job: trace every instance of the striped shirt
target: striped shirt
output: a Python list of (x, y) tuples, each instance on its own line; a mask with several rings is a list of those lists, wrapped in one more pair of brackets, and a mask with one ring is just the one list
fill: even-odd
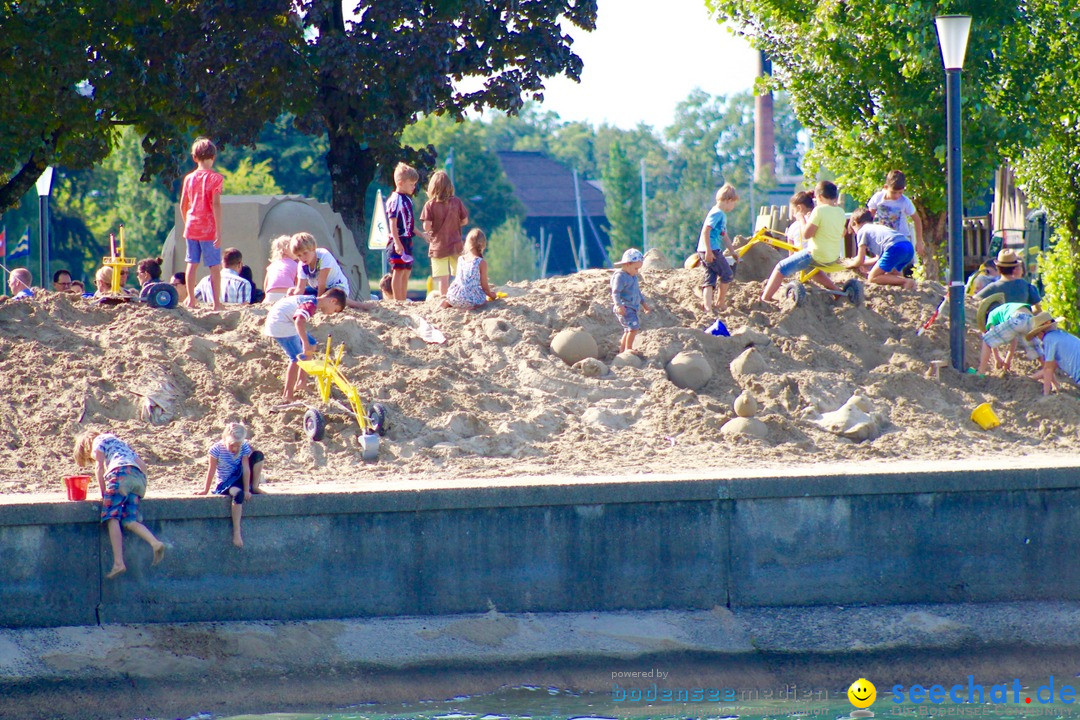
[[(223, 268), (221, 272), (221, 302), (232, 304), (250, 304), (252, 287), (250, 282), (229, 268)], [(206, 303), (212, 303), (212, 292), (211, 279), (209, 275), (201, 280), (197, 285), (194, 292), (197, 299)]]
[(252, 449), (248, 442), (244, 441), (241, 445), (239, 452), (235, 455), (230, 451), (224, 442), (216, 442), (209, 450), (209, 457), (217, 459), (216, 476), (219, 482), (226, 482), (232, 480), (241, 470), (243, 459), (251, 455)]

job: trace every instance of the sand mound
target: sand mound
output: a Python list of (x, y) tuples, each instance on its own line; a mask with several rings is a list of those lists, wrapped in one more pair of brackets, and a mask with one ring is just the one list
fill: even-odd
[[(356, 423), (340, 413), (333, 416), (324, 443), (311, 443), (303, 433), (300, 412), (272, 413), (281, 389), (283, 356), (275, 343), (260, 334), (264, 308), (244, 308), (221, 313), (154, 310), (138, 304), (109, 308), (45, 292), (35, 301), (0, 304), (0, 371), (5, 389), (0, 404), (0, 493), (60, 492), (60, 477), (73, 471), (71, 440), (83, 427), (108, 428), (130, 440), (152, 466), (150, 495), (188, 494), (203, 483), (206, 451), (228, 421), (244, 421), (267, 456), (268, 488), (408, 478), (432, 479), (552, 473), (579, 475), (689, 470), (708, 466), (759, 467), (846, 460), (975, 458), (1077, 449), (1080, 405), (1075, 387), (1043, 399), (1038, 384), (1019, 375), (980, 378), (943, 369), (940, 382), (924, 377), (929, 361), (947, 358), (947, 319), (917, 338), (915, 327), (930, 314), (941, 294), (936, 284), (908, 293), (870, 286), (865, 306), (835, 303), (813, 288), (804, 303), (789, 313), (759, 303), (760, 282), (737, 282), (730, 288), (731, 309), (722, 316), (733, 336), (718, 338), (701, 331), (713, 321), (701, 312), (696, 292), (702, 271), (680, 269), (645, 272), (641, 284), (655, 311), (645, 316), (636, 348), (642, 367), (615, 358), (621, 330), (610, 308), (608, 270), (511, 286), (509, 298), (474, 313), (388, 303), (371, 312), (351, 312), (313, 322), (314, 335), (346, 346), (344, 369), (366, 402), (379, 401), (388, 407), (391, 427), (375, 464), (360, 463)], [(828, 431), (815, 422), (857, 395), (867, 398), (881, 419), (880, 436), (860, 443)], [(555, 334), (578, 327), (597, 339), (599, 359), (610, 371), (592, 375), (571, 368), (550, 350)], [(756, 416), (770, 428), (765, 439), (724, 438), (719, 429), (735, 415), (732, 401), (748, 389), (762, 405)], [(712, 373), (697, 390), (679, 388), (668, 379), (667, 367), (681, 353), (706, 359)], [(990, 400), (1003, 425), (983, 432), (968, 418), (973, 407)], [(417, 312), (446, 334), (446, 344), (428, 344), (418, 337), (409, 315)], [(754, 372), (731, 373), (732, 362), (751, 345), (761, 362)], [(978, 357), (974, 331), (967, 350), (970, 360)]]

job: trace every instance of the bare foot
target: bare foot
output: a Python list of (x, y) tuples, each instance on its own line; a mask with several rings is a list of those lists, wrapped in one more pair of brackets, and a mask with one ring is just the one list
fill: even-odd
[(115, 565), (107, 575), (106, 573), (105, 579), (112, 579), (118, 576), (126, 571), (126, 566), (122, 565), (117, 566)]
[(155, 546), (153, 546), (153, 557), (152, 566), (155, 566), (161, 563), (165, 555), (165, 544), (160, 542)]
[(217, 312), (221, 312), (226, 310), (227, 309), (223, 304), (217, 303), (219, 304), (215, 304), (212, 308), (212, 311)]
[(913, 278), (906, 278), (903, 288), (906, 290), (912, 290), (916, 289), (917, 285), (917, 281)]
[(234, 534), (233, 539), (233, 543), (235, 547), (239, 548), (243, 548), (243, 542), (242, 537), (238, 534)]

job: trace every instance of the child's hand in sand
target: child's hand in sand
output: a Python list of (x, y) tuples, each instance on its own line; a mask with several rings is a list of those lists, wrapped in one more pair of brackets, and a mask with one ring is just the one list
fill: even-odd
[(619, 316), (625, 316), (626, 310), (625, 306), (618, 306), (616, 311)]
[(644, 303), (642, 303), (641, 306), (642, 311), (646, 314), (651, 314), (652, 310), (652, 308)]

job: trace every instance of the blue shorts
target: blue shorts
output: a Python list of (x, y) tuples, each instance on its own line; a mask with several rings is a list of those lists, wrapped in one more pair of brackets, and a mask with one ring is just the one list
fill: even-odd
[(776, 265), (782, 275), (786, 277), (809, 268), (814, 262), (810, 250), (802, 250), (782, 260)]
[[(303, 343), (299, 335), (293, 335), (293, 336), (275, 339), (283, 349), (292, 363), (298, 360), (307, 359), (303, 352)], [(308, 332), (308, 338), (309, 344), (313, 346), (317, 345), (316, 339)]]
[(910, 241), (902, 240), (894, 243), (885, 250), (877, 261), (876, 266), (881, 268), (885, 272), (900, 271), (910, 263), (914, 258), (915, 252), (914, 247)]
[(221, 247), (214, 247), (214, 241), (204, 240), (195, 240), (185, 239), (186, 245), (186, 255), (185, 262), (192, 264), (203, 264), (208, 267), (221, 265), (222, 261)]
[[(387, 247), (388, 255), (388, 262), (392, 269), (412, 269), (413, 262), (406, 262), (399, 254), (394, 251), (394, 245), (392, 239)], [(412, 256), (413, 248), (413, 236), (399, 238), (402, 244), (405, 255)]]
[(640, 325), (637, 309), (625, 306), (625, 314), (619, 314), (617, 305), (614, 309), (616, 316), (621, 326), (626, 330), (640, 330)]
[(725, 285), (733, 281), (734, 277), (734, 272), (731, 266), (719, 250), (714, 250), (712, 263), (705, 261), (705, 252), (699, 252), (698, 254), (705, 272), (705, 278), (702, 287), (715, 287), (718, 280)]

